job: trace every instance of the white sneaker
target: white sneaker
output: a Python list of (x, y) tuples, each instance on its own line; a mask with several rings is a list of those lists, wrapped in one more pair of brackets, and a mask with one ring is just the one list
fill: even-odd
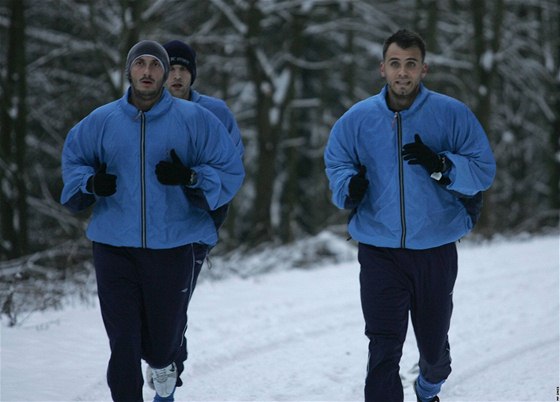
[(172, 394), (175, 390), (177, 378), (177, 372), (175, 363), (173, 363), (168, 366), (164, 368), (160, 369), (154, 369), (148, 365), (146, 371), (146, 379), (149, 387), (157, 392), (158, 395), (165, 398)]
[(155, 390), (154, 383), (152, 375), (152, 369), (148, 364), (146, 368), (145, 378), (148, 385), (152, 390)]

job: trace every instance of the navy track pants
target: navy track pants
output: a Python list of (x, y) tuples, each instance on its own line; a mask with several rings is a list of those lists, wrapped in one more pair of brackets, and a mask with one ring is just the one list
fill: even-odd
[(109, 340), (111, 352), (107, 373), (107, 379), (113, 400), (120, 402), (142, 402), (143, 379), (141, 365), (141, 358), (154, 368), (161, 368), (180, 360), (179, 370), (183, 371), (183, 361), (186, 357), (186, 340), (184, 336), (187, 326), (187, 310), (202, 264), (197, 258), (195, 246), (189, 244), (181, 247), (160, 250), (110, 246), (93, 242), (93, 255), (102, 317)]
[(457, 252), (455, 242), (435, 248), (423, 250), (381, 248), (359, 243), (358, 258), (361, 266), (360, 275), (361, 300), (365, 323), (365, 333), (369, 340), (369, 350), (368, 367), (365, 385), (365, 402), (403, 402), (403, 388), (399, 373), (399, 364), (408, 327), (409, 312), (412, 322), (420, 356), (419, 363), (420, 371), (427, 381), (434, 383), (446, 380), (451, 371), (451, 362), (448, 335), (453, 305), (452, 295), (457, 273)]

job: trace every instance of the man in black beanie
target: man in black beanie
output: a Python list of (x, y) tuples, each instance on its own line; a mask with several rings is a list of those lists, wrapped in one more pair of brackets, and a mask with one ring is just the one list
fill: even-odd
[[(227, 105), (223, 100), (210, 96), (201, 94), (192, 87), (197, 75), (196, 58), (196, 52), (191, 46), (184, 42), (177, 40), (173, 40), (162, 45), (167, 51), (170, 61), (170, 71), (166, 86), (173, 96), (182, 99), (196, 103), (214, 114), (226, 128), (241, 158), (243, 157), (244, 149), (239, 128), (233, 114)], [(197, 204), (202, 208), (208, 211), (214, 222), (217, 231), (223, 224), (227, 216), (228, 204), (224, 205), (216, 210), (210, 211), (201, 199), (198, 189), (188, 189), (186, 193), (193, 203)], [(203, 261), (209, 250), (213, 245), (202, 247), (199, 256)]]
[(151, 367), (149, 381), (156, 389), (155, 402), (173, 401), (176, 386), (181, 386), (181, 365), (185, 351), (184, 338), (187, 321), (187, 309), (202, 262), (197, 259), (197, 248), (217, 244), (215, 225), (205, 212), (184, 196), (187, 189), (196, 192), (211, 211), (229, 203), (242, 184), (244, 173), (242, 161), (225, 128), (213, 114), (191, 103), (175, 99), (163, 86), (171, 70), (167, 52), (158, 42), (142, 41), (131, 47), (126, 60), (125, 73), (131, 86), (121, 98), (96, 109), (71, 129), (66, 139), (62, 155), (62, 173), (64, 185), (60, 202), (75, 213), (93, 205), (92, 217), (86, 232), (93, 245), (93, 255), (100, 308), (111, 350), (107, 373), (107, 379), (113, 401), (143, 402), (142, 359)]
[(190, 101), (194, 102), (207, 109), (215, 115), (224, 125), (228, 131), (240, 155), (243, 156), (244, 149), (239, 129), (233, 114), (227, 105), (223, 100), (217, 98), (202, 94), (192, 88), (192, 86), (197, 76), (196, 53), (192, 47), (186, 43), (178, 40), (172, 40), (163, 45), (168, 54), (170, 62), (170, 71), (166, 86), (173, 96)]
[[(186, 43), (178, 40), (173, 40), (163, 45), (168, 54), (170, 62), (170, 71), (166, 86), (170, 93), (177, 98), (196, 103), (214, 114), (227, 130), (239, 156), (243, 158), (244, 148), (239, 129), (233, 114), (223, 100), (202, 94), (192, 88), (197, 75), (196, 60), (196, 51)], [(227, 217), (228, 203), (212, 211), (205, 202), (200, 189), (186, 188), (185, 193), (190, 201), (208, 214), (214, 223), (216, 235)], [(195, 259), (200, 262), (194, 274), (193, 289), (196, 284), (196, 280), (200, 272), (202, 265), (210, 250), (216, 244), (209, 241), (202, 241), (194, 245)], [(180, 374), (184, 369), (184, 363), (188, 357), (187, 346), (187, 341), (185, 336), (181, 353), (174, 362)], [(151, 368), (147, 367), (147, 378), (151, 378)], [(182, 384), (179, 379), (178, 385)]]
[(188, 99), (190, 86), (194, 83), (197, 74), (196, 65), (196, 51), (188, 44), (178, 40), (173, 40), (163, 45), (169, 56), (170, 61), (170, 65), (177, 65), (185, 67), (190, 74), (190, 80), (183, 86), (177, 86), (175, 91), (169, 88), (173, 95), (180, 98)]

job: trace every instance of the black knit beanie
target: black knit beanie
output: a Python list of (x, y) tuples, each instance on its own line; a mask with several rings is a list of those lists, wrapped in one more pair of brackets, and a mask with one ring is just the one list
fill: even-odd
[(170, 60), (170, 65), (178, 64), (184, 66), (188, 69), (191, 74), (191, 86), (195, 80), (196, 76), (196, 53), (194, 49), (187, 44), (181, 41), (177, 40), (173, 40), (166, 43), (163, 46), (167, 52)]
[(168, 76), (170, 67), (169, 58), (166, 51), (158, 42), (150, 40), (143, 40), (134, 45), (130, 50), (127, 56), (125, 72), (128, 79), (130, 80), (130, 69), (132, 64), (138, 57), (145, 56), (150, 56), (156, 58), (164, 68), (164, 82), (166, 81)]

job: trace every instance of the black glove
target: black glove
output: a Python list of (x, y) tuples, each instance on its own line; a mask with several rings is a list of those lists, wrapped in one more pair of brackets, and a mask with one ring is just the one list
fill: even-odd
[(98, 196), (109, 196), (113, 195), (116, 191), (116, 182), (117, 176), (115, 175), (106, 173), (106, 169), (107, 167), (106, 163), (102, 163), (98, 171), (92, 176), (88, 180), (86, 185), (86, 189), (90, 192)]
[(164, 161), (160, 161), (156, 166), (155, 172), (159, 182), (165, 185), (193, 185), (196, 179), (196, 176), (192, 170), (184, 166), (181, 162), (174, 149), (172, 149), (170, 153), (172, 162)]
[(349, 186), (349, 197), (352, 201), (356, 202), (360, 202), (364, 196), (366, 192), (369, 185), (369, 180), (365, 179), (366, 172), (366, 168), (364, 165), (360, 165), (359, 172), (350, 179)]
[(426, 146), (422, 141), (419, 134), (415, 134), (415, 142), (406, 144), (403, 147), (402, 151), (403, 159), (407, 161), (411, 165), (415, 165), (419, 164), (426, 168), (430, 174), (437, 172), (444, 172), (444, 163), (443, 158)]

